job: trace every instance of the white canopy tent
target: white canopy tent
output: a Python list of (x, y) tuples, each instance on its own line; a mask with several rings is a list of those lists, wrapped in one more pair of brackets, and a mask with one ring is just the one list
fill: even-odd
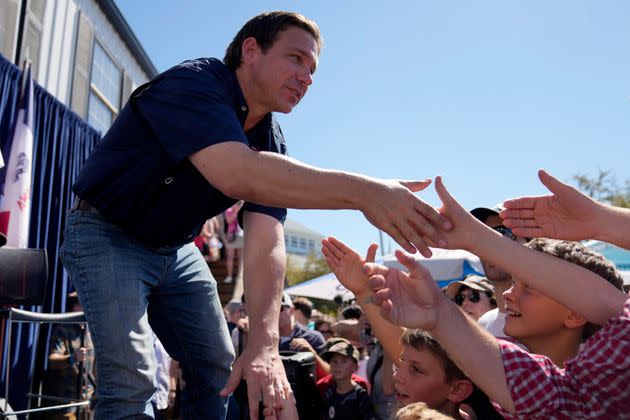
[[(416, 260), (429, 269), (434, 279), (441, 287), (453, 281), (460, 280), (471, 274), (483, 275), (483, 269), (478, 258), (467, 251), (459, 250), (432, 249), (433, 254), (432, 258), (424, 258), (419, 254), (415, 254)], [(332, 272), (288, 288), (285, 290), (289, 295), (331, 300), (338, 296), (345, 300), (351, 299), (355, 296), (339, 282)], [(390, 267), (403, 268), (393, 254), (388, 254), (378, 262)]]

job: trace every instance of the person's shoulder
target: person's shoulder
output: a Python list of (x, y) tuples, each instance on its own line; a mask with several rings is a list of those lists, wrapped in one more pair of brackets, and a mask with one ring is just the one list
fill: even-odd
[(495, 321), (498, 317), (499, 312), (498, 308), (495, 308), (491, 310), (482, 315), (478, 320), (478, 322), (482, 327), (487, 328), (489, 324), (490, 324)]
[(213, 86), (219, 87), (228, 91), (234, 89), (236, 85), (234, 73), (227, 68), (224, 63), (215, 58), (207, 57), (203, 57), (184, 61), (174, 66), (157, 76), (156, 81), (163, 80), (173, 82), (180, 84), (187, 84), (198, 89), (211, 90)]
[(353, 373), (352, 376), (351, 375), (353, 381), (358, 385), (367, 391), (368, 387), (368, 381), (355, 373)]

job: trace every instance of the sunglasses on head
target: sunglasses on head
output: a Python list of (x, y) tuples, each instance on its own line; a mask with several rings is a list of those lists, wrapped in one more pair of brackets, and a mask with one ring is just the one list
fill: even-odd
[(468, 296), (462, 293), (459, 293), (455, 296), (453, 300), (458, 306), (462, 306), (465, 300), (467, 299), (472, 303), (477, 303), (479, 302), (481, 298), (480, 296), (480, 292), (476, 290), (471, 290), (471, 292), (470, 296)]
[(517, 236), (513, 234), (512, 229), (506, 227), (502, 225), (492, 228), (492, 229), (500, 233), (501, 235), (506, 237), (512, 240), (517, 240)]

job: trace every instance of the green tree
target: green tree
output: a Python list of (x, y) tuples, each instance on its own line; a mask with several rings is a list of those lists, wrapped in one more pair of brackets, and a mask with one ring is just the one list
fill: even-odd
[(291, 255), (287, 255), (287, 259), (286, 276), (288, 285), (291, 286), (331, 272), (326, 263), (325, 259), (322, 255), (318, 255), (311, 253), (306, 258), (306, 260), (303, 265), (299, 259)]
[(581, 174), (575, 175), (571, 178), (577, 182), (577, 187), (586, 194), (595, 199), (619, 207), (630, 208), (630, 179), (625, 181), (625, 187), (619, 187), (611, 170), (600, 170), (599, 168), (598, 173), (595, 177)]

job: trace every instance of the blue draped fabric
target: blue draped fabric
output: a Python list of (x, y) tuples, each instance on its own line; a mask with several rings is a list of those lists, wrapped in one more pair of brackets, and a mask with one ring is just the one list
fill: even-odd
[[(48, 255), (49, 277), (45, 300), (43, 306), (23, 308), (29, 310), (54, 313), (65, 312), (65, 302), (67, 294), (72, 287), (59, 259), (58, 253), (61, 244), (66, 211), (71, 206), (73, 199), (71, 187), (82, 165), (101, 135), (76, 114), (36, 83), (34, 95), (34, 115), (32, 179), (32, 201), (29, 240), (29, 248), (46, 248)], [(50, 325), (44, 325), (38, 333), (38, 324), (14, 324), (11, 349), (4, 348), (1, 360), (0, 394), (4, 394), (7, 354), (11, 353), (9, 402), (16, 411), (27, 407), (26, 395), (30, 391), (31, 381), (39, 375), (46, 359), (47, 340), (50, 335)], [(0, 55), (0, 148), (7, 164), (12, 138), (12, 131), (19, 102), (21, 72), (19, 68)], [(0, 183), (4, 182), (6, 167), (0, 170)], [(6, 332), (0, 331), (4, 338)], [(36, 345), (38, 336), (40, 344)]]

